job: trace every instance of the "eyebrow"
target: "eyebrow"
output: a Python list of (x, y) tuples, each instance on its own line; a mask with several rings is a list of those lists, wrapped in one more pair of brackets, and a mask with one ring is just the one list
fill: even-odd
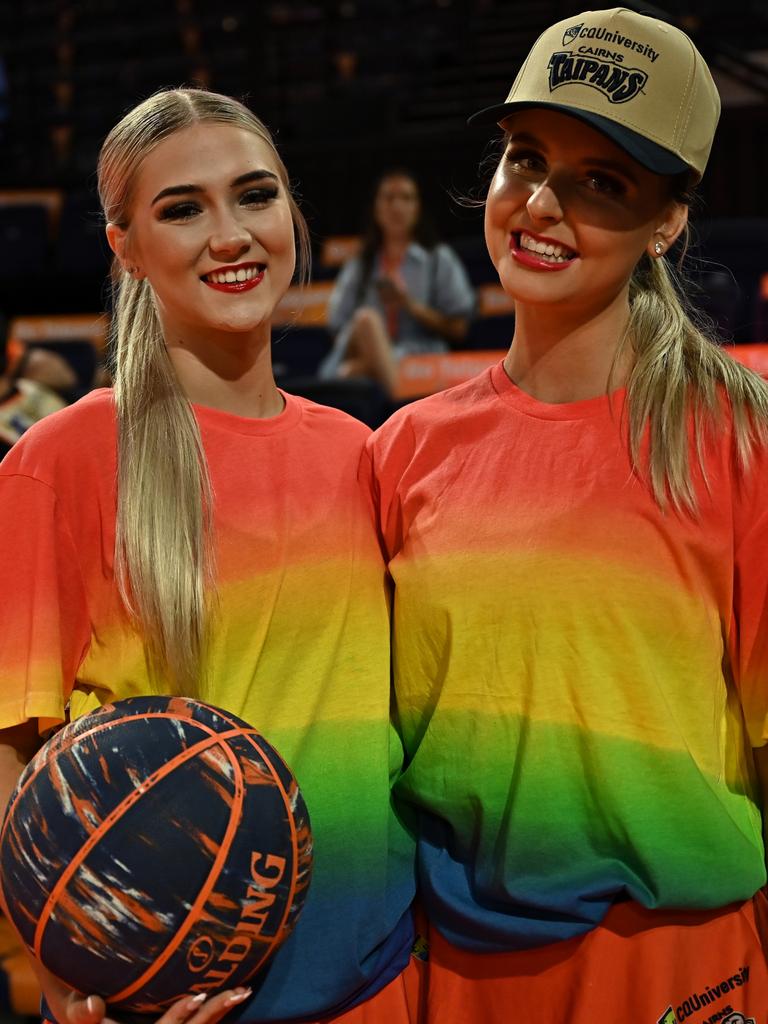
[[(202, 193), (206, 190), (201, 185), (191, 184), (179, 184), (181, 185), (170, 186), (160, 191), (151, 202), (151, 206), (155, 205), (158, 201), (169, 196), (176, 196)], [(274, 173), (265, 169), (258, 169), (239, 176), (230, 182), (230, 188), (235, 188), (241, 185), (266, 178), (279, 182), (278, 176)]]
[[(637, 185), (637, 178), (628, 163), (601, 157), (587, 157), (581, 162), (588, 166), (615, 172), (621, 175), (633, 183)], [(509, 135), (509, 141), (512, 142), (533, 145), (545, 151), (547, 147), (540, 139), (529, 133), (522, 132)]]

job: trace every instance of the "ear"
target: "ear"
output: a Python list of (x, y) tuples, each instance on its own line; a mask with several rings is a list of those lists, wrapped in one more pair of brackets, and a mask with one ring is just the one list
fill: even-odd
[(652, 258), (657, 258), (665, 254), (675, 242), (686, 227), (688, 220), (688, 206), (682, 203), (674, 202), (667, 209), (664, 220), (658, 225), (647, 246), (648, 255)]
[(144, 276), (140, 269), (131, 260), (128, 250), (128, 239), (126, 229), (110, 221), (106, 226), (106, 236), (111, 249), (121, 264), (123, 269), (137, 280), (141, 280)]

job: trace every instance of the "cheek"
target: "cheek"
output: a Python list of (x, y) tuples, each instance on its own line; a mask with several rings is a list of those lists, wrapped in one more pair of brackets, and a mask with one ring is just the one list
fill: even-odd
[(167, 232), (155, 232), (149, 231), (142, 234), (138, 239), (134, 250), (136, 258), (133, 262), (141, 266), (152, 284), (153, 279), (158, 280), (176, 272), (183, 267), (187, 267), (199, 252), (199, 246), (195, 245), (192, 233), (188, 231), (174, 235)]
[(629, 276), (646, 249), (649, 237), (648, 233), (644, 230), (631, 230), (627, 231), (603, 231), (593, 232), (591, 238), (584, 238), (592, 252), (604, 260), (605, 264), (616, 277)]
[(289, 210), (277, 211), (273, 220), (267, 225), (264, 240), (267, 249), (277, 256), (288, 258), (293, 262), (295, 261), (295, 238), (293, 222)]
[(508, 234), (510, 229), (509, 220), (511, 214), (516, 205), (505, 182), (497, 172), (491, 184), (486, 201), (484, 215), (484, 230), (486, 242), (491, 258), (495, 261), (501, 248), (506, 247)]

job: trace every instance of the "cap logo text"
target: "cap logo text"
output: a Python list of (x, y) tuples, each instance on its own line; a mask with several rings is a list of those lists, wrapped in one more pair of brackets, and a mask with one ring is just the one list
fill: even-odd
[(551, 92), (564, 85), (578, 83), (594, 88), (603, 94), (612, 103), (623, 103), (630, 100), (643, 90), (649, 76), (640, 69), (626, 67), (592, 57), (575, 56), (570, 52), (554, 52), (549, 61), (549, 87)]
[(562, 41), (563, 48), (568, 46), (577, 39), (587, 39), (600, 41), (604, 43), (626, 48), (647, 57), (654, 63), (660, 54), (651, 45), (631, 38), (617, 31), (612, 31), (602, 27), (585, 27), (583, 22), (566, 29)]

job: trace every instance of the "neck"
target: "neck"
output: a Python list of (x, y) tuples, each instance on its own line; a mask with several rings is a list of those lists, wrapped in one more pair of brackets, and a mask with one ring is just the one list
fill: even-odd
[(190, 402), (237, 415), (254, 418), (269, 418), (278, 415), (284, 407), (284, 402), (275, 384), (271, 362), (270, 332), (268, 325), (251, 334), (228, 332), (208, 333), (201, 335), (189, 331), (165, 330), (166, 343), (170, 359), (183, 390)]
[(540, 401), (555, 404), (584, 400), (604, 394), (609, 385), (621, 386), (626, 383), (631, 367), (632, 353), (630, 345), (624, 345), (617, 360), (617, 354), (629, 320), (628, 295), (624, 290), (610, 306), (596, 313), (517, 304), (514, 338), (504, 361), (505, 372), (519, 388)]
[(410, 243), (410, 237), (407, 235), (397, 235), (391, 237), (385, 238), (382, 243), (382, 250), (384, 254), (390, 257), (400, 258), (406, 251)]

